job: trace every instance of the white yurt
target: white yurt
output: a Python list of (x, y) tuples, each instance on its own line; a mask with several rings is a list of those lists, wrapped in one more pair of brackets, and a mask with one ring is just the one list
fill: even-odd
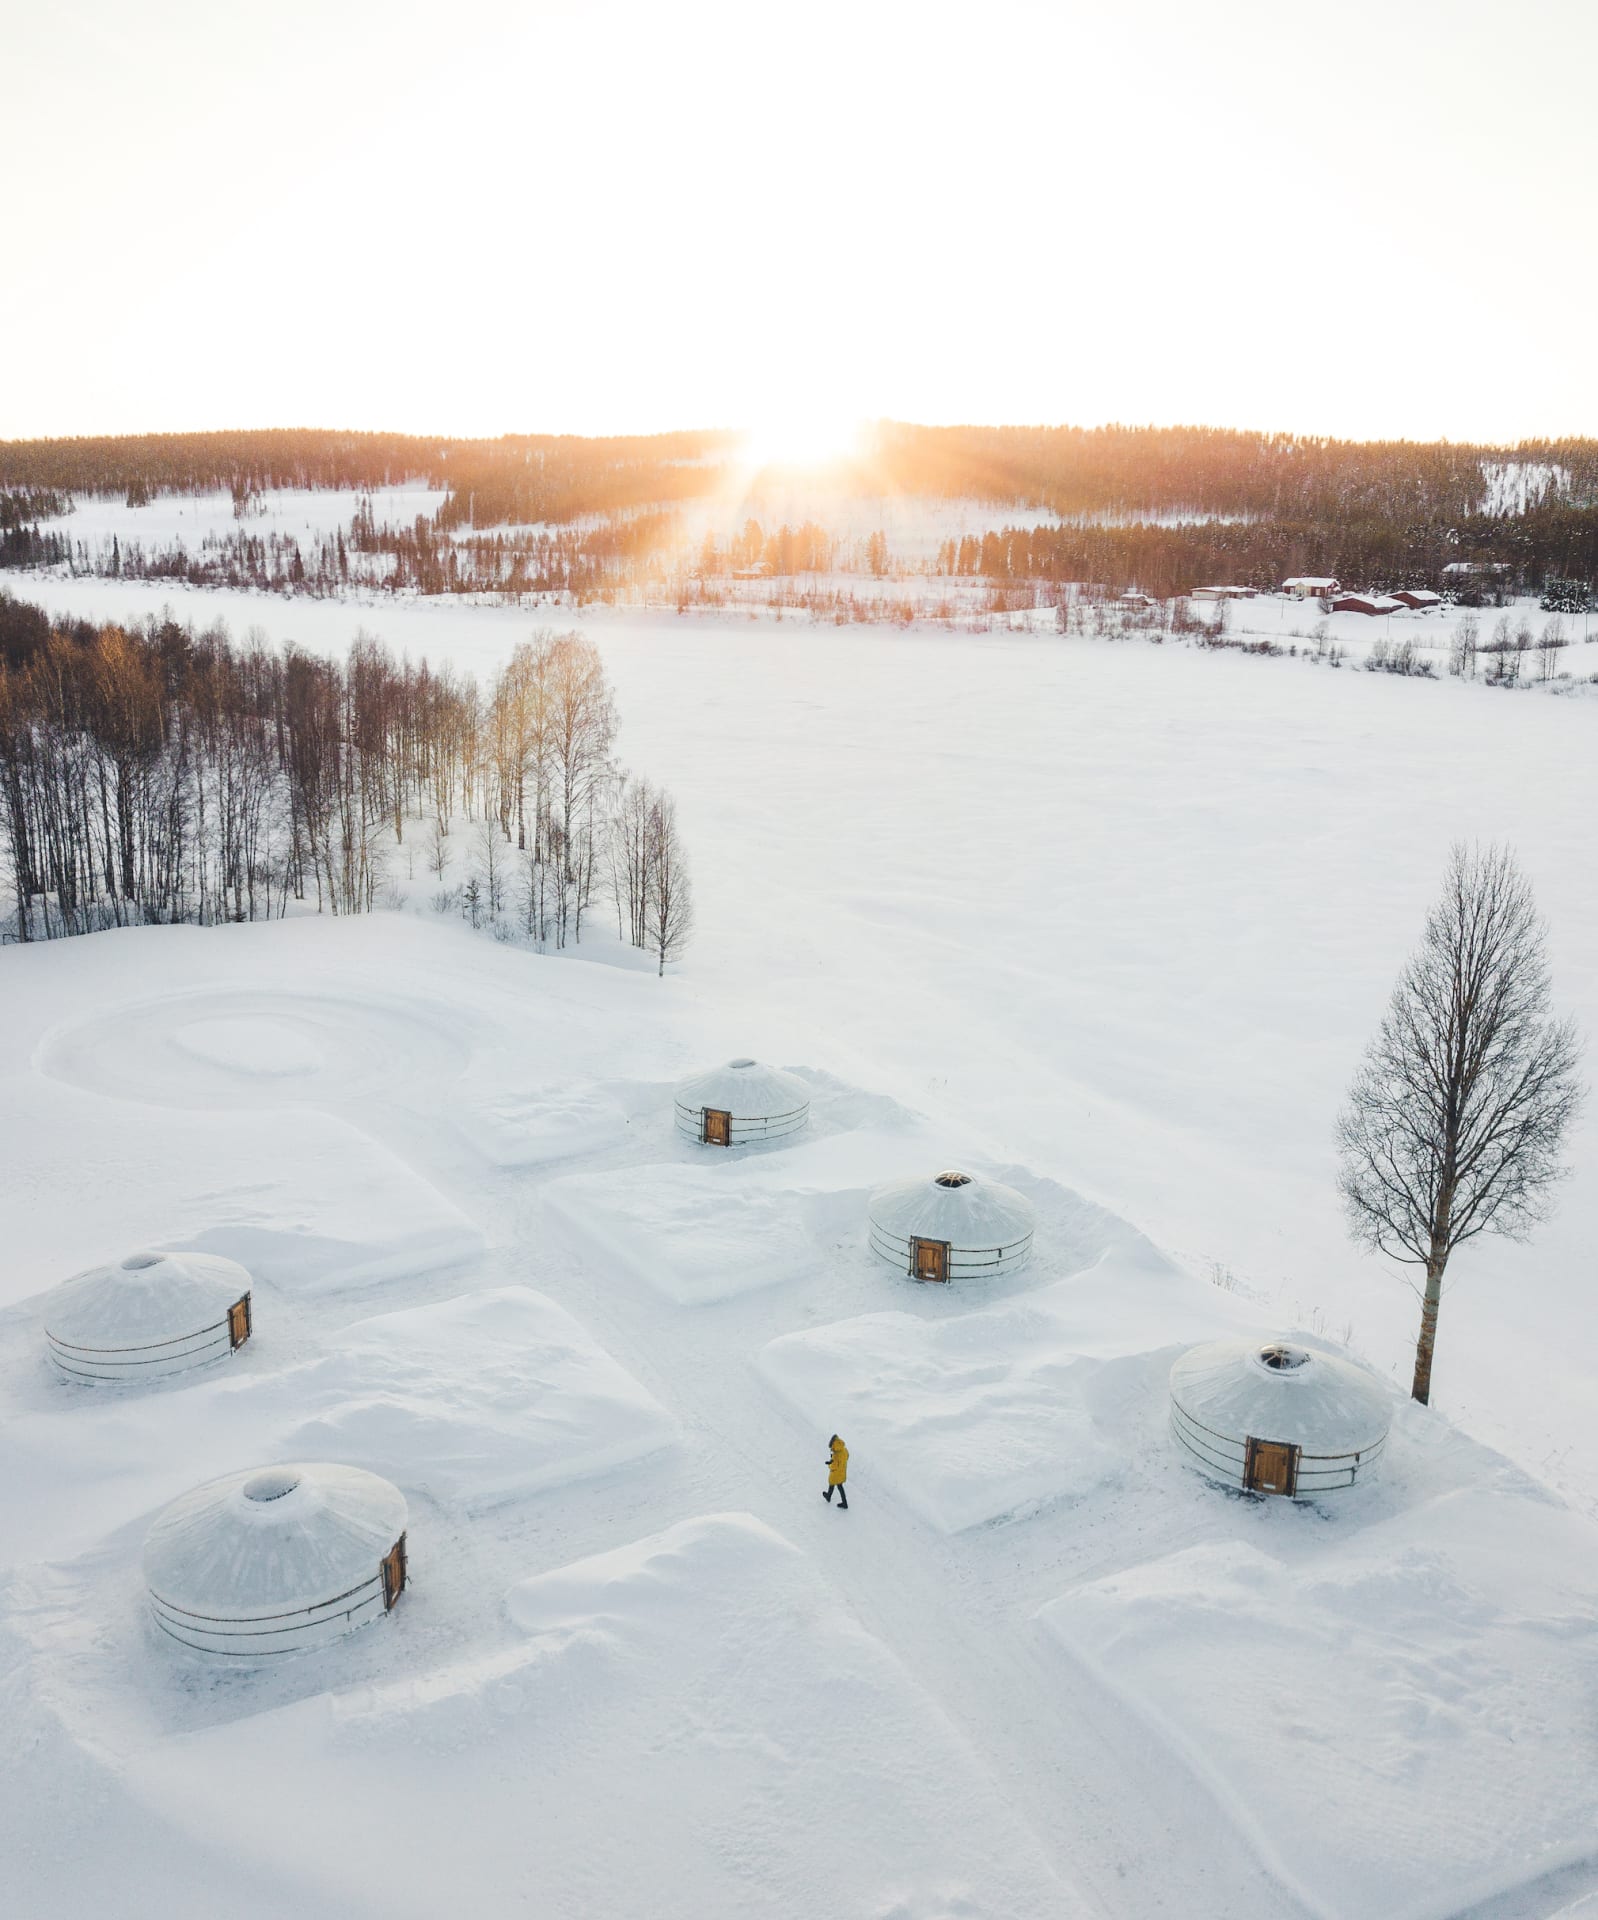
[(798, 1077), (743, 1056), (685, 1080), (674, 1090), (675, 1129), (691, 1141), (732, 1148), (782, 1138), (802, 1130), (809, 1120), (809, 1091)]
[(407, 1583), (406, 1502), (400, 1490), (376, 1474), (344, 1465), (300, 1463), (229, 1474), (182, 1495), (158, 1516), (145, 1539), (144, 1568), (155, 1623), (170, 1636), (199, 1651), (240, 1659), (260, 1659), (306, 1651), (349, 1633), (390, 1611)]
[(1172, 1434), (1193, 1465), (1216, 1482), (1247, 1490), (1307, 1499), (1344, 1488), (1370, 1477), (1384, 1450), (1392, 1413), (1391, 1394), (1378, 1379), (1351, 1361), (1284, 1340), (1254, 1341), (1227, 1339), (1198, 1345), (1177, 1359), (1170, 1376)]
[(83, 1381), (143, 1381), (201, 1366), (234, 1352), (252, 1332), (251, 1279), (244, 1266), (224, 1257), (194, 1252), (137, 1252), (114, 1264), (93, 1268), (60, 1284), (49, 1294), (44, 1316), (47, 1346), (52, 1359), (65, 1374)]
[(867, 1206), (872, 1251), (898, 1271), (918, 1280), (939, 1282), (1006, 1274), (1021, 1268), (1031, 1256), (1036, 1217), (1031, 1203), (1015, 1188), (955, 1169), (887, 1184), (875, 1189)]

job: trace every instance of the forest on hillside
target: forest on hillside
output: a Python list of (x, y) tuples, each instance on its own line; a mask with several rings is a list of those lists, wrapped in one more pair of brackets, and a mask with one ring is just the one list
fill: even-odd
[[(0, 567), (64, 566), (79, 571), (291, 592), (337, 593), (353, 580), (388, 590), (600, 597), (660, 589), (691, 600), (689, 582), (740, 569), (780, 578), (827, 571), (912, 572), (995, 584), (1097, 582), (1116, 592), (1134, 584), (1162, 599), (1216, 581), (1268, 588), (1293, 573), (1328, 573), (1369, 591), (1445, 585), (1444, 566), (1467, 560), (1499, 562), (1516, 585), (1538, 590), (1550, 579), (1598, 580), (1598, 440), (1547, 440), (1506, 447), (1400, 442), (1359, 443), (1203, 428), (931, 428), (880, 422), (852, 457), (809, 479), (817, 498), (843, 503), (900, 498), (973, 501), (992, 509), (990, 529), (943, 542), (935, 556), (901, 561), (880, 537), (850, 546), (821, 506), (802, 525), (763, 525), (753, 514), (723, 538), (688, 537), (681, 514), (692, 501), (759, 499), (758, 476), (738, 475), (739, 438), (724, 432), (595, 439), (547, 435), (456, 441), (395, 435), (284, 431), (0, 443)], [(204, 545), (77, 542), (64, 510), (75, 493), (119, 497), (135, 507), (166, 493), (231, 493), (238, 525)], [(279, 487), (345, 488), (354, 494), (348, 528), (314, 540), (251, 525), (251, 502)], [(396, 527), (372, 513), (373, 490), (408, 482), (440, 491), (438, 510)]]

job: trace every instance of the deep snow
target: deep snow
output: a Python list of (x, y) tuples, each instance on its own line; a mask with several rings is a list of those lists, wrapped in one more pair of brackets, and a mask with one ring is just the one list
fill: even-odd
[[(1513, 837), (1550, 915), (1559, 999), (1598, 1029), (1598, 922), (1588, 841), (1598, 789), (1590, 704), (1146, 646), (606, 616), (588, 618), (619, 687), (625, 756), (677, 791), (698, 882), (699, 936), (674, 978), (531, 958), (426, 916), (123, 933), (0, 954), (1, 1243), (0, 1390), (18, 1450), (0, 1521), (0, 1845), (27, 1913), (426, 1912), (449, 1896), (480, 1911), (1200, 1916), (1551, 1914), (1594, 1891), (1598, 1363), (1598, 1129), (1584, 1123), (1559, 1217), (1529, 1246), (1467, 1249), (1443, 1316), (1434, 1412), (1402, 1403), (1415, 1308), (1399, 1281), (1346, 1246), (1331, 1191), (1330, 1117), (1458, 832)], [(375, 1631), (275, 1675), (218, 1681), (157, 1647), (139, 1611), (138, 1546), (161, 1501), (228, 1465), (305, 1454), (315, 1447), (395, 1477), (411, 1502), (414, 1589)], [(1381, 1481), (1322, 1511), (1258, 1505), (1208, 1487), (1168, 1445), (1166, 1374), (1184, 1342), (1242, 1331), (1344, 1332), (1393, 1383), (1398, 1417)], [(38, 1339), (42, 1289), (141, 1244), (207, 1247), (256, 1274), (257, 1337), (205, 1379), (140, 1395), (53, 1382)], [(872, 1184), (955, 1162), (1021, 1186), (1040, 1213), (1034, 1265), (1001, 1283), (918, 1290), (870, 1258), (863, 1209)], [(675, 1138), (669, 1089), (684, 1072), (744, 1050), (801, 1072), (814, 1089), (811, 1132), (729, 1162)], [(338, 646), (356, 625), (482, 671), (531, 624), (506, 610), (309, 608), (256, 600), (245, 623)], [(853, 1448), (848, 1517), (818, 1501), (831, 1430)]]

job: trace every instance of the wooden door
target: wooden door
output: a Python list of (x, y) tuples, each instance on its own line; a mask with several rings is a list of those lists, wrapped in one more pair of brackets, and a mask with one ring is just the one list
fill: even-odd
[(1290, 1496), (1295, 1492), (1301, 1449), (1291, 1444), (1261, 1440), (1250, 1437), (1247, 1442), (1245, 1469), (1245, 1486), (1252, 1490)]
[(949, 1263), (950, 1243), (912, 1236), (910, 1273), (916, 1280), (947, 1283), (949, 1276)]
[(705, 1108), (703, 1112), (703, 1141), (708, 1144), (730, 1147), (731, 1125), (732, 1116), (729, 1111)]
[(252, 1330), (251, 1297), (248, 1293), (230, 1307), (228, 1314), (228, 1328), (231, 1348), (236, 1349), (249, 1338)]
[(406, 1545), (406, 1535), (402, 1534), (381, 1564), (385, 1611), (392, 1609), (408, 1582), (408, 1567)]

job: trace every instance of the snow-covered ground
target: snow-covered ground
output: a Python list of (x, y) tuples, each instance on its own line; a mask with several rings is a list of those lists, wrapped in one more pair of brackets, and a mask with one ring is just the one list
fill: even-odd
[[(698, 883), (698, 937), (674, 977), (532, 958), (425, 915), (121, 933), (0, 954), (1, 1392), (17, 1452), (0, 1528), (0, 1858), (28, 1915), (391, 1912), (944, 1915), (1549, 1916), (1598, 1892), (1598, 1429), (1598, 1123), (1585, 1120), (1559, 1215), (1527, 1248), (1480, 1242), (1457, 1256), (1429, 1414), (1402, 1402), (1416, 1309), (1400, 1280), (1346, 1245), (1332, 1192), (1331, 1118), (1457, 834), (1512, 838), (1549, 914), (1558, 998), (1598, 1032), (1593, 703), (1125, 642), (589, 614), (619, 692), (626, 756), (676, 791)], [(271, 1674), (211, 1676), (157, 1640), (141, 1613), (137, 1555), (148, 1520), (176, 1488), (240, 1464), (319, 1452), (389, 1473), (410, 1500), (413, 1589), (379, 1626)], [(1210, 1490), (1169, 1449), (1164, 1376), (1190, 1339), (1295, 1326), (1348, 1345), (1393, 1382), (1396, 1423), (1381, 1480), (1315, 1511)], [(140, 1395), (55, 1382), (41, 1354), (39, 1293), (73, 1270), (147, 1243), (229, 1252), (256, 1273), (256, 1338), (213, 1376)], [(1040, 1214), (1034, 1265), (1000, 1282), (917, 1290), (869, 1256), (863, 1204), (873, 1181), (956, 1161), (1024, 1187)], [(359, 607), (166, 592), (179, 614), (339, 650), (360, 623), (398, 647), (486, 672), (533, 623), (524, 611), (409, 603)], [(790, 1147), (713, 1161), (671, 1132), (673, 1078), (746, 1050), (810, 1080), (815, 1126)], [(117, 582), (53, 582), (52, 604), (102, 617), (146, 604)], [(847, 1517), (817, 1499), (832, 1430), (854, 1448)]]
[(142, 506), (130, 507), (121, 496), (74, 494), (71, 513), (40, 522), (42, 528), (86, 545), (92, 555), (113, 539), (141, 544), (147, 552), (179, 542), (197, 556), (207, 538), (229, 538), (239, 531), (262, 537), (280, 533), (313, 542), (348, 530), (359, 503), (369, 497), (377, 525), (409, 526), (417, 517), (435, 514), (447, 496), (444, 492), (414, 484), (361, 491), (345, 489), (274, 489), (252, 496), (243, 516), (236, 515), (232, 494), (225, 489), (199, 494), (162, 494)]

